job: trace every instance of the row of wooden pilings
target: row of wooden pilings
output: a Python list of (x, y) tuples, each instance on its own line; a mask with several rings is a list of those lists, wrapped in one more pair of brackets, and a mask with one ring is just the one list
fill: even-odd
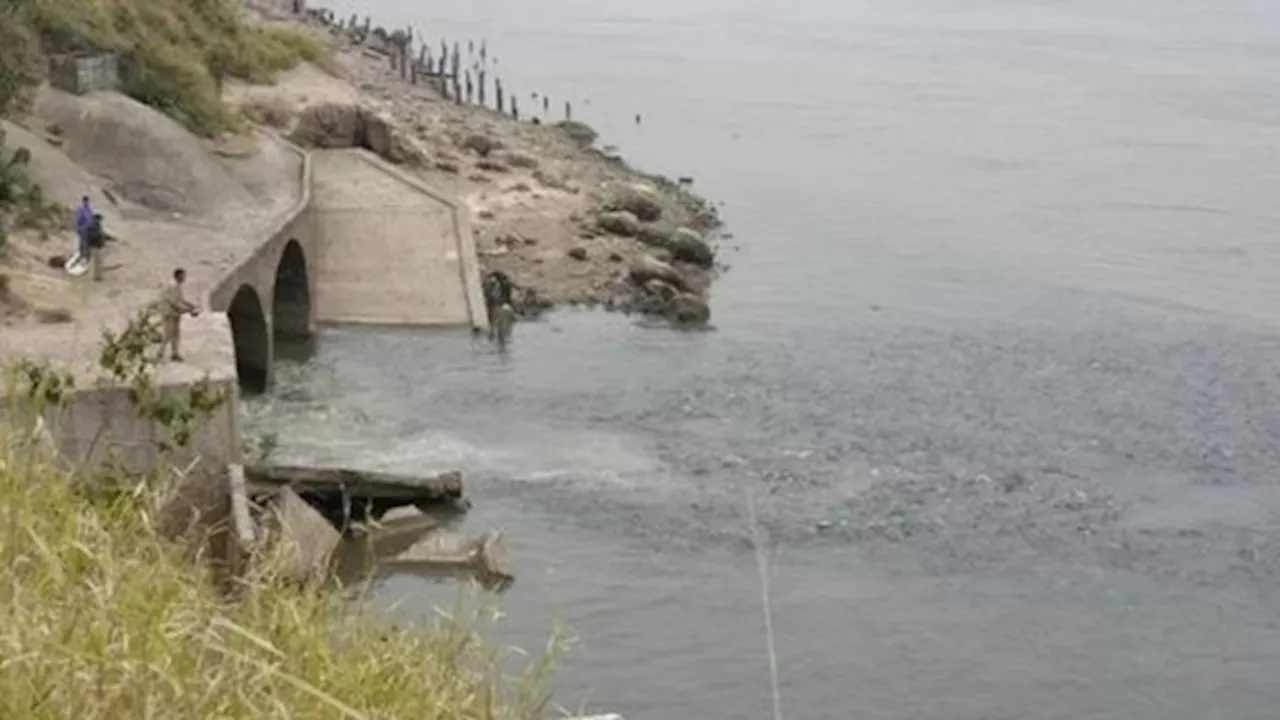
[[(361, 21), (355, 14), (346, 20), (338, 19), (330, 9), (312, 8), (304, 11), (312, 21), (324, 25), (332, 33), (366, 49), (386, 56), (392, 69), (408, 82), (415, 84), (431, 84), (444, 97), (457, 103), (485, 106), (520, 120), (521, 110), (516, 94), (507, 90), (495, 71), (500, 59), (490, 55), (486, 40), (466, 42), (465, 59), (462, 42), (442, 40), (437, 46), (409, 27), (390, 31), (380, 26), (374, 26), (368, 15)], [(551, 118), (552, 102), (549, 96), (535, 92), (529, 95), (535, 104), (530, 118), (534, 123)], [(563, 120), (571, 120), (573, 115), (572, 103), (566, 99), (563, 103)]]

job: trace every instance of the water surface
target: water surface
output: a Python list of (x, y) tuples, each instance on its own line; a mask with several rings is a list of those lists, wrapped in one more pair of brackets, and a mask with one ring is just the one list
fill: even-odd
[[(521, 327), (506, 356), (462, 333), (345, 329), (325, 331), (315, 361), (280, 367), (280, 392), (250, 409), (261, 428), (287, 428), (282, 452), (294, 459), (409, 470), (461, 466), (477, 502), (474, 527), (505, 526), (520, 578), (502, 600), (508, 641), (537, 648), (554, 621), (566, 622), (583, 640), (559, 674), (559, 700), (643, 717), (768, 717), (770, 705), (758, 579), (746, 534), (746, 492), (754, 493), (773, 553), (773, 597), (785, 714), (797, 718), (1202, 720), (1272, 718), (1280, 700), (1277, 438), (1280, 185), (1280, 5), (1247, 0), (721, 2), (483, 1), (455, 7), (385, 0), (358, 10), (435, 37), (487, 39), (508, 88), (564, 99), (639, 165), (696, 178), (699, 190), (725, 204), (731, 272), (714, 287), (715, 333), (673, 333), (645, 328), (623, 317), (569, 310)], [(454, 592), (402, 574), (384, 579), (378, 591), (405, 621), (424, 616)]]

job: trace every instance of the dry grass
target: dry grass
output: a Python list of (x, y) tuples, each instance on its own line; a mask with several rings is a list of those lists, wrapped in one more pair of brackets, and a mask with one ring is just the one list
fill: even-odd
[(381, 718), (470, 720), (538, 717), (545, 697), (546, 660), (537, 661), (517, 679), (500, 679), (501, 654), (465, 625), (446, 619), (415, 630), (390, 630), (380, 618), (349, 598), (254, 577), (233, 605), (215, 593), (204, 572), (153, 530), (151, 497), (144, 491), (97, 498), (77, 490), (66, 473), (56, 468), (40, 432), (17, 433), (0, 426), (0, 560), (7, 572), (0, 586), (0, 717), (33, 720), (144, 718)]

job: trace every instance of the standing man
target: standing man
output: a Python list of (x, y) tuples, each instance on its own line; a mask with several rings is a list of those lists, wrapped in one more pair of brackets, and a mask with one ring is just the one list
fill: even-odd
[(75, 224), (78, 237), (78, 245), (77, 254), (81, 262), (87, 262), (90, 254), (89, 238), (93, 222), (94, 212), (88, 196), (83, 196), (80, 204), (75, 211)]
[(87, 237), (87, 244), (89, 255), (87, 259), (90, 265), (90, 271), (93, 281), (101, 281), (102, 259), (102, 254), (104, 250), (107, 237), (103, 224), (102, 215), (94, 213)]
[(493, 321), (494, 331), (498, 346), (500, 350), (505, 350), (511, 335), (512, 329), (516, 318), (516, 314), (512, 306), (508, 303), (503, 303), (497, 310)]
[(178, 268), (173, 271), (173, 283), (164, 290), (161, 297), (160, 311), (163, 323), (163, 338), (159, 354), (162, 358), (166, 347), (170, 350), (170, 359), (175, 362), (183, 362), (180, 352), (180, 321), (183, 314), (198, 315), (198, 309), (184, 298), (183, 290), (186, 274), (184, 268)]
[(494, 339), (498, 311), (504, 304), (510, 305), (512, 296), (512, 283), (509, 277), (501, 271), (496, 270), (487, 273), (482, 282), (482, 293), (484, 297), (489, 324), (489, 340)]

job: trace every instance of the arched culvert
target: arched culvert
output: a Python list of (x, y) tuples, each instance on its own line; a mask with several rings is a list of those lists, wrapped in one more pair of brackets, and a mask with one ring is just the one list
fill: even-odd
[(306, 339), (312, 335), (312, 316), (310, 288), (306, 257), (299, 242), (291, 238), (285, 245), (276, 269), (272, 307), (272, 323), (274, 332), (277, 337), (288, 339)]
[(250, 285), (242, 285), (237, 291), (228, 310), (232, 330), (237, 374), (242, 392), (261, 393), (267, 391), (270, 363), (270, 340), (263, 308), (256, 291)]

